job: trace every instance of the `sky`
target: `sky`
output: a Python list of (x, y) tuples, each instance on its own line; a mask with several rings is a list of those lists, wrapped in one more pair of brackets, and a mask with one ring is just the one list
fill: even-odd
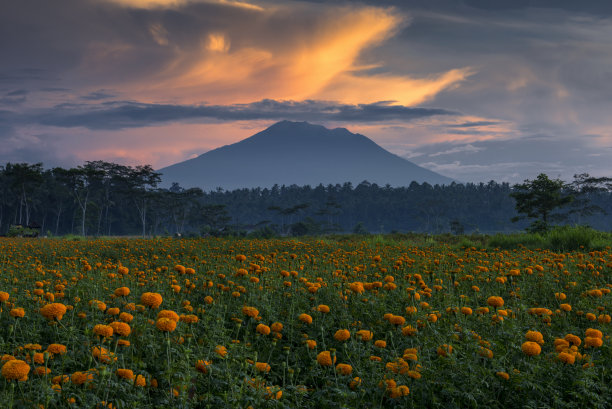
[(129, 165), (149, 164), (158, 169), (245, 138), (282, 119), (306, 121), (364, 134), (386, 149), (417, 164), (463, 182), (520, 182), (543, 173), (569, 181), (577, 173), (612, 177), (612, 3), (608, 0), (373, 0), (369, 1), (109, 0), (19, 0), (0, 3), (0, 162), (43, 162), (45, 167), (78, 165), (90, 160), (102, 160)]

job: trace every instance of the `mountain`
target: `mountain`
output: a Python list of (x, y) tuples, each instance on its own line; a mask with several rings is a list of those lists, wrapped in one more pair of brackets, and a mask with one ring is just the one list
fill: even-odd
[(257, 187), (271, 187), (275, 184), (282, 185), (312, 185), (351, 182), (355, 186), (365, 180), (381, 185), (406, 186), (413, 182), (435, 184), (450, 184), (453, 180), (419, 166), (387, 151), (365, 136), (352, 133), (344, 128), (328, 129), (322, 126), (303, 122), (281, 121), (258, 133), (239, 142), (212, 150), (192, 159), (169, 166), (159, 170), (162, 175), (162, 187), (169, 187), (172, 182), (178, 182), (183, 188), (199, 187), (207, 191), (221, 187), (227, 190)]

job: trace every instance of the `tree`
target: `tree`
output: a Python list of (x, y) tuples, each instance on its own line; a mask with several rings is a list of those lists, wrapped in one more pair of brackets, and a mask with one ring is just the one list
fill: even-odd
[(557, 209), (569, 204), (573, 200), (573, 196), (567, 192), (567, 187), (564, 182), (558, 179), (550, 180), (546, 174), (540, 173), (535, 180), (525, 180), (523, 184), (517, 184), (513, 186), (513, 191), (509, 195), (516, 200), (515, 206), (518, 213), (526, 215), (512, 218), (512, 223), (524, 218), (535, 219), (528, 228), (529, 231), (536, 232), (544, 232), (548, 230), (552, 219), (561, 220), (566, 216), (553, 212)]

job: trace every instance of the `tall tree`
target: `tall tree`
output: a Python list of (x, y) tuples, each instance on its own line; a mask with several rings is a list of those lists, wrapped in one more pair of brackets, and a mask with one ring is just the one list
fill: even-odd
[(535, 219), (530, 225), (529, 230), (535, 232), (546, 231), (549, 229), (552, 216), (555, 215), (558, 220), (565, 216), (559, 214), (555, 214), (554, 211), (572, 202), (573, 196), (567, 192), (568, 188), (564, 182), (558, 179), (551, 180), (546, 174), (540, 173), (535, 180), (525, 180), (523, 184), (517, 184), (513, 186), (513, 192), (509, 195), (514, 198), (516, 202), (516, 209), (519, 214), (524, 214), (524, 216), (518, 216), (511, 219), (515, 222), (524, 217), (531, 219)]
[(146, 231), (147, 211), (155, 193), (154, 191), (161, 180), (161, 174), (154, 171), (150, 165), (131, 167), (128, 176), (128, 184), (133, 202), (138, 212), (142, 229), (142, 236), (146, 237)]

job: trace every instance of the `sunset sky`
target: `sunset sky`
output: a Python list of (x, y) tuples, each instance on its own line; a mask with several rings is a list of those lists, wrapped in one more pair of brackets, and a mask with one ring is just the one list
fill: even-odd
[(42, 162), (47, 166), (71, 166), (99, 159), (130, 165), (149, 164), (159, 168), (197, 156), (211, 149), (239, 141), (282, 119), (308, 121), (364, 134), (388, 150), (429, 169), (461, 181), (521, 181), (542, 172), (568, 180), (577, 172), (612, 177), (612, 2), (608, 0), (376, 0), (360, 2), (333, 1), (133, 0), (13, 0), (0, 2), (0, 162)]

